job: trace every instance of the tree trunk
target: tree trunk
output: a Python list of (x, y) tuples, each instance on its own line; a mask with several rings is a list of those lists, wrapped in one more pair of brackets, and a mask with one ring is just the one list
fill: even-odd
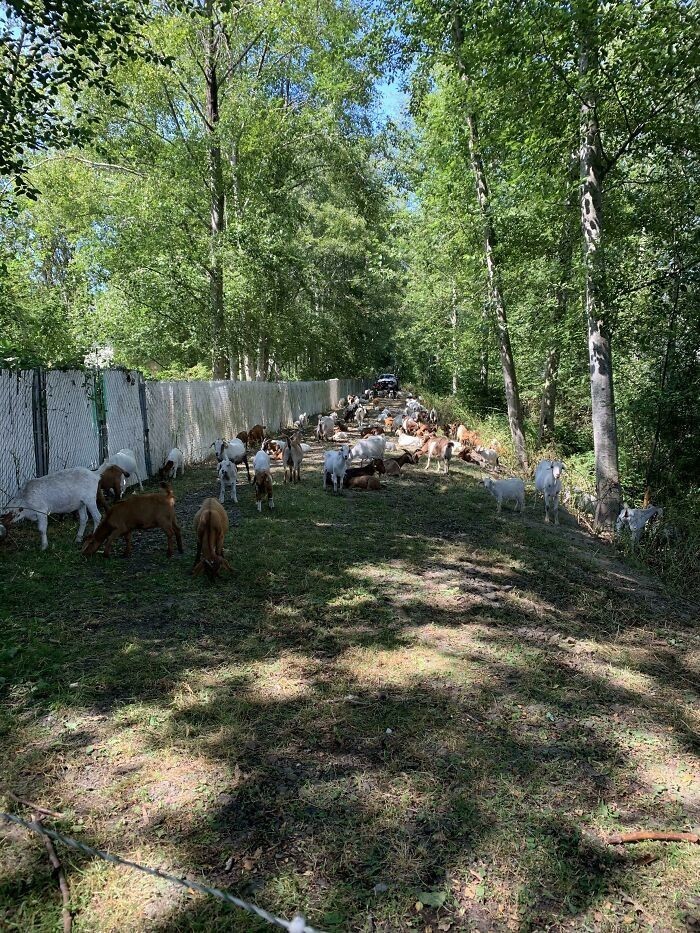
[(580, 43), (579, 72), (581, 80), (581, 140), (580, 163), (581, 221), (584, 247), (585, 297), (587, 322), (597, 498), (596, 525), (612, 525), (619, 514), (621, 496), (619, 480), (617, 430), (614, 398), (611, 342), (605, 307), (605, 262), (603, 250), (603, 185), (605, 174), (601, 139), (596, 106), (595, 78), (598, 68), (596, 41), (595, 6), (586, 1), (587, 14), (579, 17)]
[(221, 242), (225, 227), (225, 203), (222, 156), (218, 135), (219, 113), (219, 92), (217, 68), (218, 44), (211, 0), (207, 0), (206, 8), (208, 20), (205, 39), (206, 128), (208, 139), (208, 148), (210, 203), (210, 314), (212, 341), (213, 379), (225, 379), (228, 374), (228, 360), (225, 345), (224, 276), (221, 254)]
[(558, 331), (566, 318), (571, 279), (574, 243), (575, 239), (572, 220), (576, 204), (575, 187), (579, 171), (579, 154), (577, 151), (571, 161), (564, 205), (564, 215), (558, 250), (558, 278), (555, 296), (555, 307), (552, 315), (553, 337), (547, 356), (545, 368), (538, 435), (538, 448), (552, 440), (554, 433), (556, 399), (557, 395), (560, 353), (560, 340)]
[[(501, 290), (498, 263), (496, 255), (496, 238), (491, 209), (489, 190), (480, 148), (476, 116), (468, 105), (466, 117), (469, 151), (483, 227), (484, 244), (490, 296), (496, 318), (498, 341), (502, 367), (510, 430), (513, 444), (520, 467), (527, 467), (527, 456), (515, 366), (510, 340), (505, 304)], [(452, 22), (452, 35), (457, 71), (466, 88), (470, 84), (465, 61), (462, 56), (463, 28), (461, 17), (455, 13)]]
[[(671, 308), (668, 323), (666, 345), (661, 375), (659, 397), (654, 437), (647, 470), (645, 484), (647, 488), (651, 487), (654, 477), (655, 465), (659, 442), (665, 403), (664, 395), (666, 387), (670, 362), (673, 354), (675, 342), (675, 329), (680, 291), (680, 272), (676, 271), (672, 289)], [(674, 258), (674, 266), (677, 270), (678, 265)]]
[(458, 372), (457, 349), (457, 335), (458, 319), (456, 286), (453, 281), (451, 299), (450, 317), (451, 331), (452, 355), (452, 395), (456, 397), (458, 390)]
[(490, 327), (489, 325), (490, 313), (489, 301), (484, 301), (482, 313), (482, 321), (481, 334), (482, 340), (481, 344), (480, 375), (480, 385), (484, 399), (487, 397), (489, 389), (489, 337)]

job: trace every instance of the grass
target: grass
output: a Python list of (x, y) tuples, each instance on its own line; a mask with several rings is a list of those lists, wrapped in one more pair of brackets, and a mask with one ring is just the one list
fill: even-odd
[[(193, 556), (191, 517), (214, 485), (211, 466), (189, 471), (175, 486), (187, 553), (168, 562), (160, 532), (143, 533), (130, 560), (80, 557), (71, 520), (50, 523), (50, 551), (39, 553), (36, 529), (19, 526), (0, 552), (1, 683), (0, 741), (4, 787), (66, 815), (56, 828), (95, 846), (224, 887), (287, 918), (298, 908), (320, 929), (362, 931), (686, 929), (699, 907), (693, 896), (700, 870), (700, 846), (650, 843), (616, 850), (600, 842), (606, 832), (623, 828), (697, 829), (700, 816), (697, 683), (700, 659), (694, 606), (670, 596), (565, 517), (561, 528), (547, 527), (530, 500), (525, 518), (496, 510), (462, 463), (446, 478), (415, 468), (377, 494), (323, 493), (317, 456), (297, 488), (277, 486), (275, 512), (258, 515), (243, 481), (226, 551), (236, 570), (215, 584), (188, 576)], [(75, 907), (75, 930), (254, 931), (268, 928), (213, 900), (183, 895), (162, 882), (61, 850)], [(18, 829), (0, 828), (0, 925), (4, 930), (53, 931), (60, 925), (60, 900), (41, 843)]]

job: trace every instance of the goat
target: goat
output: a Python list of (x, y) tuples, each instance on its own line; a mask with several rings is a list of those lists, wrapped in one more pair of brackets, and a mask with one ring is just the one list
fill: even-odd
[(428, 417), (431, 424), (437, 425), (438, 419), (438, 414), (434, 406), (430, 411)]
[(345, 431), (338, 429), (335, 430), (332, 440), (335, 442), (345, 442), (351, 439), (349, 434)]
[(167, 483), (161, 483), (166, 495), (157, 493), (134, 496), (116, 503), (107, 513), (95, 531), (87, 540), (82, 549), (83, 555), (93, 555), (104, 541), (104, 554), (106, 558), (110, 556), (112, 544), (119, 537), (124, 537), (126, 546), (124, 556), (128, 558), (132, 552), (131, 534), (133, 530), (147, 530), (160, 527), (165, 533), (168, 541), (167, 554), (170, 558), (173, 554), (173, 538), (175, 538), (179, 553), (183, 552), (181, 531), (176, 518), (174, 507), (176, 501), (171, 488)]
[(449, 464), (455, 446), (455, 442), (443, 437), (434, 436), (427, 439), (416, 456), (420, 456), (427, 453), (428, 458), (425, 470), (429, 470), (431, 458), (434, 456), (437, 462), (437, 467), (436, 471), (440, 473), (440, 460), (443, 464), (443, 471), (445, 474), (449, 473)]
[(301, 430), (307, 427), (308, 423), (308, 414), (305, 412), (300, 414), (296, 422), (294, 422), (294, 426)]
[[(492, 448), (486, 448), (480, 445), (476, 445), (475, 450), (483, 459), (487, 463), (493, 466), (498, 466), (499, 462), (498, 452)], [(457, 440), (460, 440), (459, 435)]]
[(344, 476), (351, 457), (349, 445), (345, 444), (338, 450), (327, 451), (324, 459), (323, 476), (323, 488), (327, 488), (329, 475), (331, 477), (333, 486), (334, 494), (342, 490)]
[(240, 440), (243, 444), (245, 448), (248, 446), (249, 439), (247, 431), (243, 430), (236, 435), (236, 439)]
[(383, 474), (387, 471), (383, 460), (375, 458), (371, 460), (367, 466), (351, 468), (346, 469), (343, 480), (343, 485), (348, 486), (351, 480), (363, 476), (370, 476), (376, 473)]
[(138, 467), (135, 455), (131, 449), (123, 448), (115, 454), (107, 458), (97, 470), (100, 474), (110, 466), (115, 465), (120, 467), (128, 474), (134, 474), (138, 482), (140, 490), (143, 491), (142, 483), (138, 471)]
[(115, 500), (121, 500), (123, 492), (123, 479), (129, 476), (121, 467), (114, 465), (104, 470), (99, 479), (97, 498), (98, 505), (103, 508), (107, 508), (106, 494), (111, 492)]
[(349, 488), (371, 490), (375, 491), (381, 488), (379, 477), (375, 475), (368, 475), (364, 475), (356, 476), (349, 479), (345, 485)]
[(321, 416), (318, 420), (316, 435), (318, 440), (329, 439), (332, 437), (335, 427), (335, 420), (329, 416)]
[(567, 489), (562, 497), (562, 501), (567, 504), (571, 501), (577, 512), (590, 515), (595, 517), (597, 506), (597, 501), (596, 496), (577, 487), (571, 489)]
[(367, 414), (367, 410), (360, 403), (355, 410), (354, 415), (355, 420), (361, 429), (362, 428), (364, 420)]
[(236, 504), (238, 503), (237, 494), (237, 472), (236, 465), (226, 457), (219, 463), (217, 473), (220, 488), (219, 503), (225, 503), (225, 491), (227, 487), (230, 489), (231, 497)]
[(537, 465), (535, 472), (535, 485), (536, 491), (544, 496), (545, 506), (545, 522), (550, 523), (550, 512), (553, 512), (555, 525), (559, 525), (558, 512), (559, 498), (561, 491), (561, 474), (564, 469), (563, 463), (558, 460), (542, 460)]
[(272, 479), (270, 473), (270, 458), (266, 451), (260, 450), (255, 456), (253, 465), (254, 471), (254, 486), (257, 510), (261, 512), (262, 508), (262, 500), (266, 495), (268, 502), (269, 508), (274, 510), (273, 488)]
[(228, 458), (233, 464), (238, 464), (243, 463), (245, 466), (249, 483), (251, 479), (246, 446), (238, 437), (228, 442), (218, 437), (211, 445), (215, 450), (217, 460), (220, 464), (224, 458)]
[(266, 429), (264, 425), (257, 424), (248, 430), (248, 445), (253, 446), (257, 445), (261, 447), (264, 439)]
[(416, 437), (401, 433), (399, 433), (397, 437), (397, 444), (399, 448), (414, 452), (418, 451), (423, 445), (421, 438)]
[(400, 455), (401, 456), (388, 458), (385, 459), (385, 467), (390, 463), (396, 463), (400, 468), (407, 464), (415, 464), (417, 461), (415, 455), (409, 452), (405, 452)]
[(98, 528), (101, 518), (97, 505), (97, 496), (101, 473), (84, 468), (73, 468), (53, 473), (27, 481), (17, 495), (11, 499), (2, 518), (2, 524), (6, 526), (11, 523), (27, 520), (36, 522), (41, 538), (41, 549), (45, 551), (48, 546), (47, 529), (49, 515), (79, 512), (79, 528), (75, 541), (82, 542), (89, 512), (94, 528)]
[(525, 491), (524, 483), (521, 479), (515, 478), (498, 480), (494, 480), (489, 477), (481, 479), (481, 483), (497, 501), (497, 513), (501, 512), (502, 503), (514, 500), (520, 512), (524, 511)]
[(650, 521), (663, 517), (663, 509), (652, 506), (645, 508), (631, 508), (624, 504), (616, 522), (616, 531), (618, 535), (621, 535), (624, 529), (628, 528), (632, 536), (633, 545), (638, 542), (645, 528)]
[(178, 448), (173, 448), (170, 452), (163, 466), (159, 471), (158, 475), (160, 480), (168, 480), (177, 477), (178, 468), (182, 476), (184, 473), (184, 459), (182, 451)]
[(232, 572), (232, 567), (223, 555), (224, 539), (229, 527), (229, 520), (225, 510), (215, 498), (206, 498), (193, 518), (193, 524), (197, 542), (197, 549), (192, 573), (194, 577), (205, 571), (210, 578), (215, 579), (222, 567)]
[(284, 478), (284, 482), (287, 483), (287, 476), (288, 470), (290, 475), (290, 483), (300, 482), (300, 467), (303, 459), (304, 453), (301, 446), (301, 432), (299, 431), (292, 435), (289, 439), (289, 443), (283, 450)]
[(365, 460), (378, 459), (383, 459), (386, 448), (386, 437), (382, 435), (371, 435), (363, 438), (352, 448), (351, 455), (352, 459), (359, 458), (361, 465)]

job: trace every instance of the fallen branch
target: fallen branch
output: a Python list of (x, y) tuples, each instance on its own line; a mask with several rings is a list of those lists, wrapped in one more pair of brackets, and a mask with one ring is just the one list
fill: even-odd
[[(52, 866), (57, 876), (62, 897), (63, 906), (62, 910), (63, 926), (64, 933), (71, 933), (72, 927), (72, 915), (70, 907), (70, 893), (66, 877), (52, 841), (47, 836), (43, 836), (44, 843)], [(41, 825), (41, 816), (39, 812), (34, 812), (34, 822)]]
[(12, 800), (17, 803), (28, 808), (37, 813), (49, 816), (56, 819), (64, 819), (64, 814), (44, 808), (35, 803), (22, 798), (18, 796), (12, 791), (4, 788), (1, 792), (8, 796)]
[(608, 844), (615, 845), (640, 842), (649, 840), (658, 841), (674, 841), (696, 843), (700, 843), (700, 834), (696, 833), (686, 832), (650, 831), (637, 831), (639, 832), (619, 833), (613, 834), (607, 837), (606, 841)]

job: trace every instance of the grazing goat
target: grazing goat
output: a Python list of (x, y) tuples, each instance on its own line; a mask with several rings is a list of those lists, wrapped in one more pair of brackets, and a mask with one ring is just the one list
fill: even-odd
[(167, 554), (170, 558), (173, 554), (173, 538), (177, 541), (178, 552), (183, 552), (181, 531), (176, 518), (174, 507), (176, 501), (171, 487), (165, 483), (161, 483), (166, 495), (156, 493), (133, 496), (117, 503), (109, 510), (96, 529), (83, 546), (82, 553), (88, 555), (95, 554), (104, 541), (104, 556), (109, 558), (113, 542), (119, 537), (124, 537), (126, 545), (124, 556), (128, 558), (132, 552), (132, 544), (131, 535), (134, 530), (148, 530), (159, 527), (165, 532), (168, 541)]
[[(475, 448), (475, 450), (483, 459), (487, 463), (492, 466), (498, 466), (499, 462), (498, 452), (492, 448), (486, 448), (478, 444)], [(459, 430), (458, 432), (458, 439), (461, 443), (461, 439), (459, 436)], [(466, 437), (464, 437), (465, 441)]]
[(257, 445), (261, 447), (264, 439), (266, 429), (264, 425), (257, 424), (248, 430), (248, 445), (253, 446)]
[(383, 474), (386, 472), (384, 461), (376, 458), (371, 460), (367, 466), (351, 468), (346, 469), (342, 484), (346, 486), (350, 485), (350, 480), (364, 476), (371, 476), (376, 473)]
[(625, 528), (629, 529), (634, 545), (638, 542), (645, 528), (650, 521), (663, 517), (663, 509), (652, 506), (645, 508), (631, 508), (625, 504), (616, 521), (616, 531), (618, 535), (622, 534)]
[(225, 510), (215, 498), (206, 498), (193, 518), (193, 523), (197, 544), (196, 554), (192, 573), (195, 577), (204, 571), (211, 579), (215, 579), (222, 567), (232, 572), (232, 567), (223, 555), (224, 539), (229, 527), (229, 520)]
[(107, 505), (106, 495), (111, 492), (115, 500), (121, 500), (123, 492), (123, 480), (129, 476), (121, 467), (114, 465), (104, 470), (99, 479), (97, 498), (99, 506), (106, 509)]
[(514, 478), (499, 480), (494, 480), (489, 477), (481, 479), (481, 483), (497, 501), (497, 513), (501, 512), (502, 503), (514, 500), (521, 513), (524, 511), (525, 489), (524, 482), (520, 479)]
[(381, 486), (379, 477), (375, 475), (361, 475), (350, 478), (345, 485), (349, 488), (354, 489), (375, 490), (380, 490)]
[(352, 459), (360, 458), (360, 465), (366, 460), (370, 460), (374, 458), (383, 459), (386, 448), (386, 437), (383, 435), (370, 435), (363, 438), (352, 448), (351, 455)]
[(561, 493), (561, 474), (564, 469), (563, 463), (558, 460), (542, 460), (537, 465), (535, 472), (535, 485), (536, 491), (544, 496), (545, 506), (545, 522), (549, 524), (551, 512), (554, 516), (554, 524), (559, 525), (558, 513), (559, 497)]
[(332, 480), (334, 494), (342, 490), (344, 476), (351, 458), (350, 448), (346, 443), (338, 450), (327, 451), (324, 459), (323, 488), (327, 488), (329, 476)]
[(170, 452), (163, 466), (159, 471), (159, 480), (168, 480), (177, 477), (178, 468), (182, 476), (184, 473), (184, 457), (182, 451), (177, 448), (173, 448)]
[(75, 541), (82, 542), (89, 512), (95, 529), (99, 525), (101, 518), (97, 505), (97, 495), (101, 474), (84, 468), (71, 468), (27, 481), (17, 495), (11, 499), (2, 518), (2, 524), (6, 526), (11, 523), (27, 520), (36, 522), (41, 538), (41, 550), (48, 548), (47, 528), (49, 515), (79, 512), (79, 528)]
[(220, 487), (219, 503), (225, 503), (225, 491), (228, 486), (231, 497), (234, 502), (238, 504), (237, 493), (237, 471), (236, 466), (229, 458), (225, 458), (219, 463), (217, 474)]
[(429, 438), (423, 445), (420, 450), (420, 455), (427, 454), (428, 458), (425, 470), (429, 470), (431, 458), (434, 456), (437, 462), (436, 471), (440, 473), (440, 460), (443, 464), (443, 471), (445, 474), (449, 473), (449, 465), (453, 452), (455, 446), (455, 442), (444, 437), (439, 437), (435, 436)]
[(291, 483), (300, 482), (300, 468), (304, 454), (301, 444), (301, 432), (297, 432), (289, 438), (289, 443), (283, 450), (284, 478), (284, 482), (287, 482), (289, 471), (289, 479)]
[(245, 466), (249, 483), (251, 479), (246, 446), (238, 437), (228, 442), (223, 439), (219, 438), (210, 445), (215, 449), (217, 460), (220, 464), (225, 457), (230, 460), (233, 464), (238, 464), (243, 463)]
[(266, 451), (260, 450), (255, 456), (253, 465), (254, 471), (254, 486), (257, 510), (261, 513), (262, 507), (262, 500), (266, 495), (268, 502), (269, 509), (274, 509), (273, 488), (272, 479), (270, 473), (270, 458)]
[(595, 495), (585, 491), (578, 487), (574, 487), (571, 489), (567, 489), (562, 497), (562, 501), (566, 504), (572, 502), (574, 507), (578, 513), (588, 514), (595, 517), (597, 506), (597, 500)]
[(138, 472), (138, 468), (134, 452), (128, 448), (124, 448), (106, 459), (98, 469), (100, 474), (110, 466), (115, 465), (120, 467), (128, 474), (134, 474), (138, 482), (140, 490), (144, 489)]

